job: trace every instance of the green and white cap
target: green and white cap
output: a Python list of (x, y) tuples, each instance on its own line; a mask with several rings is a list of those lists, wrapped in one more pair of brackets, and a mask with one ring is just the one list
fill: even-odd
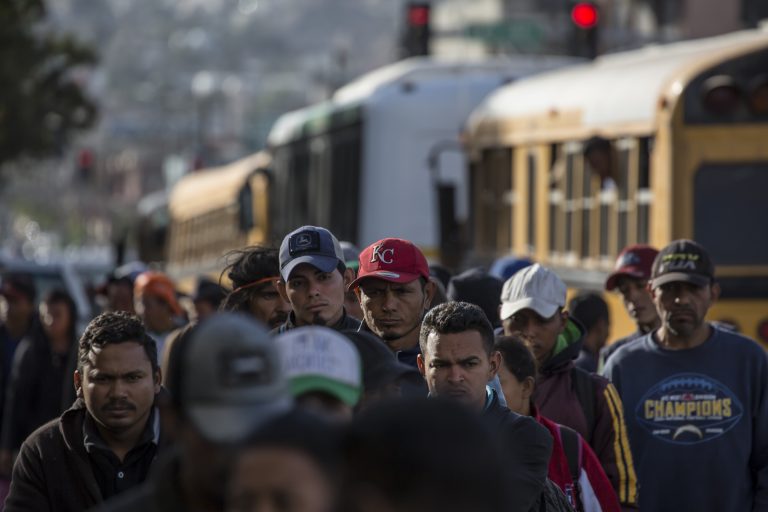
[(356, 405), (360, 398), (362, 387), (362, 366), (360, 356), (354, 344), (345, 336), (329, 328), (320, 326), (306, 326), (287, 331), (275, 339), (281, 355), (283, 372), (289, 381), (289, 385), (294, 398), (309, 392), (319, 391), (327, 393), (350, 406)]

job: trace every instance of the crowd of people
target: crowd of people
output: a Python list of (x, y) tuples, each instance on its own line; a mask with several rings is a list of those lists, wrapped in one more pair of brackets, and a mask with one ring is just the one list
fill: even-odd
[(600, 293), (585, 291), (567, 300), (567, 286), (553, 270), (527, 260), (504, 258), (487, 271), (477, 268), (455, 275), (434, 264), (409, 240), (384, 238), (359, 251), (322, 227), (302, 226), (286, 236), (279, 247), (247, 247), (227, 255), (227, 287), (202, 279), (192, 298), (195, 312), (190, 322), (171, 278), (159, 271), (114, 272), (104, 287), (105, 310), (77, 337), (75, 304), (65, 292), (53, 291), (42, 299), (37, 313), (34, 283), (28, 275), (2, 276), (0, 471), (8, 480), (5, 511), (284, 511), (288, 512), (617, 511), (768, 511), (768, 358), (758, 343), (704, 319), (720, 292), (707, 250), (691, 240), (677, 240), (660, 250), (644, 245), (626, 247), (604, 287), (619, 294), (638, 330), (622, 340), (610, 340), (610, 311)]

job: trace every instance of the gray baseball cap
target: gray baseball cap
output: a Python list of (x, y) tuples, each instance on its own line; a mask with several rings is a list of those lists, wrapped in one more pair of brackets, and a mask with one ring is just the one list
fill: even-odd
[(176, 371), (174, 388), (170, 392), (180, 393), (178, 401), (199, 432), (208, 440), (218, 443), (233, 443), (241, 441), (265, 421), (290, 409), (292, 405), (292, 399), (288, 383), (282, 372), (280, 355), (266, 329), (251, 317), (233, 313), (217, 313), (200, 324), (182, 349), (175, 354), (176, 364), (168, 365)]
[(283, 239), (279, 252), (280, 273), (283, 279), (287, 280), (295, 267), (302, 263), (308, 263), (324, 272), (330, 272), (339, 266), (345, 266), (345, 256), (339, 242), (333, 234), (325, 228), (313, 226), (303, 226), (293, 231)]

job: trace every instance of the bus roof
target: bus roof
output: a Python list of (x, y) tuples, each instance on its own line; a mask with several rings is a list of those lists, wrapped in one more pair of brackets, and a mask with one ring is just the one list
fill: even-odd
[(371, 71), (337, 90), (332, 99), (304, 108), (289, 112), (278, 118), (268, 136), (268, 146), (278, 146), (305, 136), (319, 133), (325, 130), (329, 124), (353, 122), (359, 118), (361, 106), (374, 99), (376, 95), (390, 86), (407, 82), (440, 81), (456, 81), (456, 75), (471, 73), (476, 74), (488, 73), (497, 76), (505, 72), (509, 81), (534, 73), (556, 68), (564, 65), (584, 61), (578, 58), (559, 56), (516, 56), (503, 58), (464, 60), (443, 59), (430, 57), (416, 57), (403, 60)]
[(269, 155), (263, 151), (251, 155), (226, 165), (198, 171), (183, 177), (173, 188), (170, 195), (169, 210), (172, 217), (176, 220), (183, 220), (225, 207), (236, 202), (239, 192), (252, 174), (259, 169), (266, 169), (270, 163)]
[[(674, 83), (678, 80), (688, 81), (690, 72), (700, 72), (702, 66), (711, 66), (729, 57), (764, 47), (768, 42), (768, 30), (747, 30), (714, 37), (662, 45), (652, 45), (636, 50), (605, 55), (590, 63), (537, 75), (506, 86), (492, 94), (472, 114), (468, 125), (473, 133), (485, 123), (495, 124), (500, 121), (529, 117), (555, 115), (562, 119), (575, 120), (576, 125), (587, 130), (609, 125), (626, 125), (651, 130), (660, 100), (669, 91), (679, 93), (683, 89)], [(530, 124), (529, 129), (537, 129), (536, 124)]]

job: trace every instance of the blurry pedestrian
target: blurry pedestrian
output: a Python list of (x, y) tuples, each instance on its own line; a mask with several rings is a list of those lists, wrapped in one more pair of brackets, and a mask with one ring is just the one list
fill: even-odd
[(576, 430), (590, 445), (598, 457), (623, 507), (635, 507), (637, 498), (637, 482), (620, 399), (616, 390), (605, 378), (589, 373), (573, 365), (582, 345), (583, 328), (570, 317), (566, 308), (566, 285), (554, 272), (538, 264), (534, 264), (519, 271), (504, 284), (501, 315), (505, 335), (521, 334), (530, 344), (539, 365), (539, 374), (534, 393), (534, 402), (541, 413), (556, 422)]
[(609, 310), (607, 304), (600, 294), (589, 292), (580, 292), (569, 301), (568, 310), (572, 318), (582, 325), (585, 331), (582, 341), (582, 345), (578, 355), (574, 362), (576, 366), (592, 374), (598, 371), (598, 362), (600, 350), (604, 347), (608, 339), (611, 327)]
[(239, 312), (249, 314), (270, 328), (274, 329), (285, 323), (291, 310), (290, 303), (280, 295), (275, 284), (280, 278), (278, 252), (275, 248), (256, 246), (251, 246), (228, 253), (226, 257), (228, 264), (222, 274), (227, 276), (232, 285), (232, 290), (226, 297), (220, 306), (222, 311)]
[(462, 302), (448, 302), (431, 309), (425, 317), (420, 332), (421, 353), (417, 357), (418, 368), (428, 384), (430, 396), (455, 400), (484, 417), (503, 437), (506, 463), (509, 467), (508, 485), (515, 502), (504, 509), (528, 512), (541, 497), (546, 485), (547, 467), (552, 448), (552, 439), (546, 430), (532, 419), (518, 414), (500, 405), (496, 391), (487, 385), (496, 375), (501, 363), (501, 354), (493, 350), (494, 339), (492, 326), (483, 312), (478, 306)]
[(423, 398), (397, 401), (375, 405), (356, 417), (344, 442), (344, 482), (340, 512), (495, 512), (520, 509), (509, 505), (518, 499), (504, 477), (510, 465), (505, 454), (499, 450), (500, 442), (493, 428), (476, 414), (455, 402)]
[(705, 248), (692, 240), (676, 240), (661, 250), (654, 260), (650, 282), (654, 303), (662, 323), (659, 328), (618, 349), (607, 361), (605, 371), (620, 393), (627, 416), (632, 449), (638, 463), (641, 488), (640, 505), (641, 509), (663, 512), (685, 510), (726, 512), (768, 510), (768, 355), (756, 342), (733, 332), (713, 326), (704, 319), (721, 292), (715, 277), (715, 267)]
[(350, 420), (362, 391), (362, 367), (359, 353), (352, 342), (343, 334), (323, 326), (306, 326), (290, 330), (276, 337), (274, 342), (280, 351), (283, 371), (288, 381), (297, 406), (314, 412), (329, 419), (342, 422)]
[(221, 511), (224, 506), (226, 490), (226, 475), (234, 457), (234, 451), (252, 432), (267, 421), (288, 411), (292, 403), (287, 384), (281, 372), (279, 355), (266, 329), (252, 318), (242, 314), (219, 313), (187, 331), (174, 345), (170, 355), (168, 382), (169, 398), (161, 402), (163, 425), (176, 447), (157, 461), (146, 484), (104, 505), (98, 510), (112, 512)]
[(8, 382), (11, 372), (16, 350), (21, 340), (28, 336), (37, 335), (40, 328), (35, 306), (35, 302), (37, 293), (35, 284), (31, 275), (22, 273), (9, 273), (2, 274), (0, 285), (0, 327), (0, 355), (2, 359), (0, 369), (0, 424), (2, 424), (2, 415)]
[(381, 340), (371, 333), (363, 331), (343, 331), (342, 334), (346, 335), (356, 347), (361, 358), (363, 373), (363, 391), (357, 406), (357, 410), (361, 410), (381, 401), (403, 397), (422, 397), (427, 395), (427, 390), (423, 379), (417, 369), (411, 366), (400, 362)]
[(502, 280), (502, 282), (507, 280), (520, 270), (534, 264), (531, 259), (524, 257), (505, 256), (495, 260), (490, 267), (489, 274)]
[(226, 290), (218, 284), (201, 275), (198, 279), (195, 291), (192, 298), (196, 315), (196, 321), (201, 321), (209, 317), (218, 310), (220, 305), (227, 294)]
[(502, 358), (499, 370), (500, 381), (510, 409), (519, 414), (532, 417), (549, 431), (553, 439), (553, 449), (548, 468), (548, 477), (560, 487), (573, 507), (579, 512), (619, 512), (620, 506), (611, 484), (595, 454), (583, 438), (573, 429), (556, 423), (541, 415), (532, 400), (537, 372), (536, 360), (526, 343), (518, 336), (501, 336), (496, 339), (494, 348), (500, 352)]
[(157, 342), (157, 355), (162, 356), (166, 338), (171, 332), (185, 323), (183, 310), (178, 300), (174, 283), (168, 276), (163, 273), (155, 271), (147, 271), (138, 275), (134, 284), (134, 300), (136, 313), (145, 324), (148, 334)]
[(632, 245), (623, 249), (617, 258), (614, 272), (606, 279), (605, 287), (606, 291), (616, 291), (621, 295), (624, 307), (635, 323), (637, 328), (635, 332), (610, 344), (602, 349), (600, 353), (600, 367), (604, 365), (613, 352), (623, 345), (656, 329), (662, 324), (654, 305), (652, 294), (648, 287), (653, 262), (658, 253), (657, 249), (647, 245)]
[(256, 430), (238, 451), (236, 460), (231, 471), (226, 512), (336, 512), (340, 481), (341, 436), (339, 431), (320, 418), (299, 409), (282, 415)]
[(38, 427), (58, 416), (72, 405), (75, 395), (72, 383), (72, 374), (76, 368), (70, 368), (70, 360), (75, 361), (76, 357), (70, 357), (77, 349), (76, 323), (78, 318), (75, 302), (64, 290), (54, 289), (47, 293), (39, 308), (42, 328), (37, 335), (33, 334), (23, 339), (17, 350), (6, 395), (5, 409), (3, 416), (0, 462), (4, 474), (10, 475), (12, 461), (24, 440)]
[(364, 317), (361, 330), (369, 331), (381, 338), (403, 363), (416, 367), (416, 356), (420, 353), (419, 344), (419, 331), (423, 316), (429, 308), (435, 292), (435, 284), (430, 281), (429, 268), (422, 252), (411, 241), (395, 238), (385, 238), (374, 243), (364, 249), (360, 255), (360, 266), (357, 279), (351, 283), (350, 288), (355, 290), (359, 298)]
[(480, 268), (473, 268), (453, 277), (449, 283), (447, 293), (448, 299), (452, 301), (467, 302), (479, 306), (483, 311), (495, 329), (501, 326), (499, 315), (500, 298), (503, 285), (502, 280), (485, 272)]
[(46, 424), (31, 434), (23, 444), (13, 469), (10, 492), (5, 505), (6, 512), (23, 511), (80, 512), (143, 482), (160, 446), (159, 416), (154, 406), (156, 397), (160, 390), (160, 372), (157, 364), (156, 343), (146, 333), (139, 319), (125, 312), (111, 312), (98, 315), (87, 327), (79, 342), (78, 368), (73, 377), (78, 399), (61, 417)]
[(283, 298), (291, 304), (293, 310), (284, 324), (276, 330), (281, 333), (296, 327), (311, 325), (322, 325), (336, 330), (355, 329), (359, 328), (360, 322), (347, 314), (344, 307), (345, 294), (351, 275), (347, 271), (339, 242), (331, 232), (321, 227), (303, 226), (290, 233), (283, 239), (279, 253), (281, 279), (277, 283), (278, 290)]

